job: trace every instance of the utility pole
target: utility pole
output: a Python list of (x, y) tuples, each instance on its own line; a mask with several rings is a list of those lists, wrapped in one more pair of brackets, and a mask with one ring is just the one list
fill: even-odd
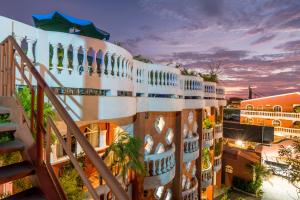
[(253, 97), (252, 90), (252, 89), (250, 85), (249, 84), (248, 91), (248, 99), (252, 99), (253, 98), (252, 95)]

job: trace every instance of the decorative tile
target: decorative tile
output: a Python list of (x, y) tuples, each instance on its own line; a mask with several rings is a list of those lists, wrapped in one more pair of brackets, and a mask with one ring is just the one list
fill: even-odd
[(156, 118), (155, 124), (155, 128), (158, 134), (159, 132), (159, 135), (162, 131), (165, 125), (165, 121), (163, 117), (161, 116), (160, 116)]

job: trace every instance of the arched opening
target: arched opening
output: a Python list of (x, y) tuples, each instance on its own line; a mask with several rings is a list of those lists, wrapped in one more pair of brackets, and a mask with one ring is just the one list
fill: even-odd
[(273, 111), (276, 112), (282, 112), (282, 107), (278, 105), (277, 105), (273, 107)]
[(280, 120), (273, 120), (272, 123), (273, 126), (276, 127), (277, 127), (281, 126), (281, 124)]
[(101, 67), (102, 69), (103, 59), (102, 61), (103, 57), (103, 52), (100, 50), (99, 50), (96, 55), (96, 60), (97, 70), (97, 74), (100, 76), (102, 72), (102, 70)]
[(248, 110), (254, 110), (254, 106), (252, 105), (247, 105), (246, 108)]

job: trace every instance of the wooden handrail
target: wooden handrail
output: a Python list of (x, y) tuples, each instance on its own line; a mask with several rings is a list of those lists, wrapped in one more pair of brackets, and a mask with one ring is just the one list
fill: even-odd
[[(8, 66), (14, 62), (14, 53), (17, 52), (21, 58), (21, 62), (25, 65), (31, 74), (35, 79), (37, 83), (37, 109), (36, 120), (37, 148), (37, 156), (35, 161), (37, 165), (43, 162), (43, 156), (42, 154), (43, 150), (43, 132), (44, 128), (43, 115), (44, 93), (48, 99), (56, 110), (60, 117), (67, 125), (69, 130), (79, 143), (87, 156), (98, 172), (103, 178), (112, 192), (118, 200), (130, 200), (127, 194), (120, 184), (110, 171), (89, 142), (87, 140), (71, 117), (60, 102), (46, 82), (20, 47), (12, 36), (8, 36), (1, 44), (1, 50), (4, 49), (8, 56), (1, 57), (1, 62), (5, 62), (4, 70), (7, 70), (7, 68), (11, 68), (16, 69), (15, 65)], [(15, 86), (15, 82), (11, 81), (12, 82), (9, 89), (13, 90)], [(25, 76), (24, 71), (17, 68), (22, 76)], [(35, 118), (32, 115), (31, 118)], [(11, 60), (5, 59), (10, 58)], [(1, 56), (3, 53), (1, 51)]]

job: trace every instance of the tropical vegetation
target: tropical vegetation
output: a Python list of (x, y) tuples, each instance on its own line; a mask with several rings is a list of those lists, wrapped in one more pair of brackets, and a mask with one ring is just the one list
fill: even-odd
[(211, 160), (209, 148), (204, 148), (203, 153), (202, 151), (202, 156), (201, 160), (202, 164), (202, 169), (207, 169), (209, 168), (211, 164)]
[(121, 176), (123, 185), (126, 189), (127, 185), (126, 179), (129, 171), (132, 171), (140, 175), (144, 175), (145, 171), (143, 162), (141, 161), (143, 156), (140, 152), (141, 147), (142, 148), (143, 144), (141, 139), (130, 135), (126, 131), (118, 132), (114, 141), (108, 148), (102, 157), (103, 159), (110, 168), (115, 168), (119, 169), (119, 175)]
[(300, 195), (300, 140), (298, 139), (293, 141), (295, 142), (291, 148), (285, 148), (283, 145), (280, 149), (278, 153), (281, 158), (288, 166), (285, 171), (287, 180), (294, 185), (297, 189), (298, 194)]
[(205, 129), (209, 129), (213, 128), (213, 123), (209, 118), (205, 118), (203, 121), (203, 128)]

